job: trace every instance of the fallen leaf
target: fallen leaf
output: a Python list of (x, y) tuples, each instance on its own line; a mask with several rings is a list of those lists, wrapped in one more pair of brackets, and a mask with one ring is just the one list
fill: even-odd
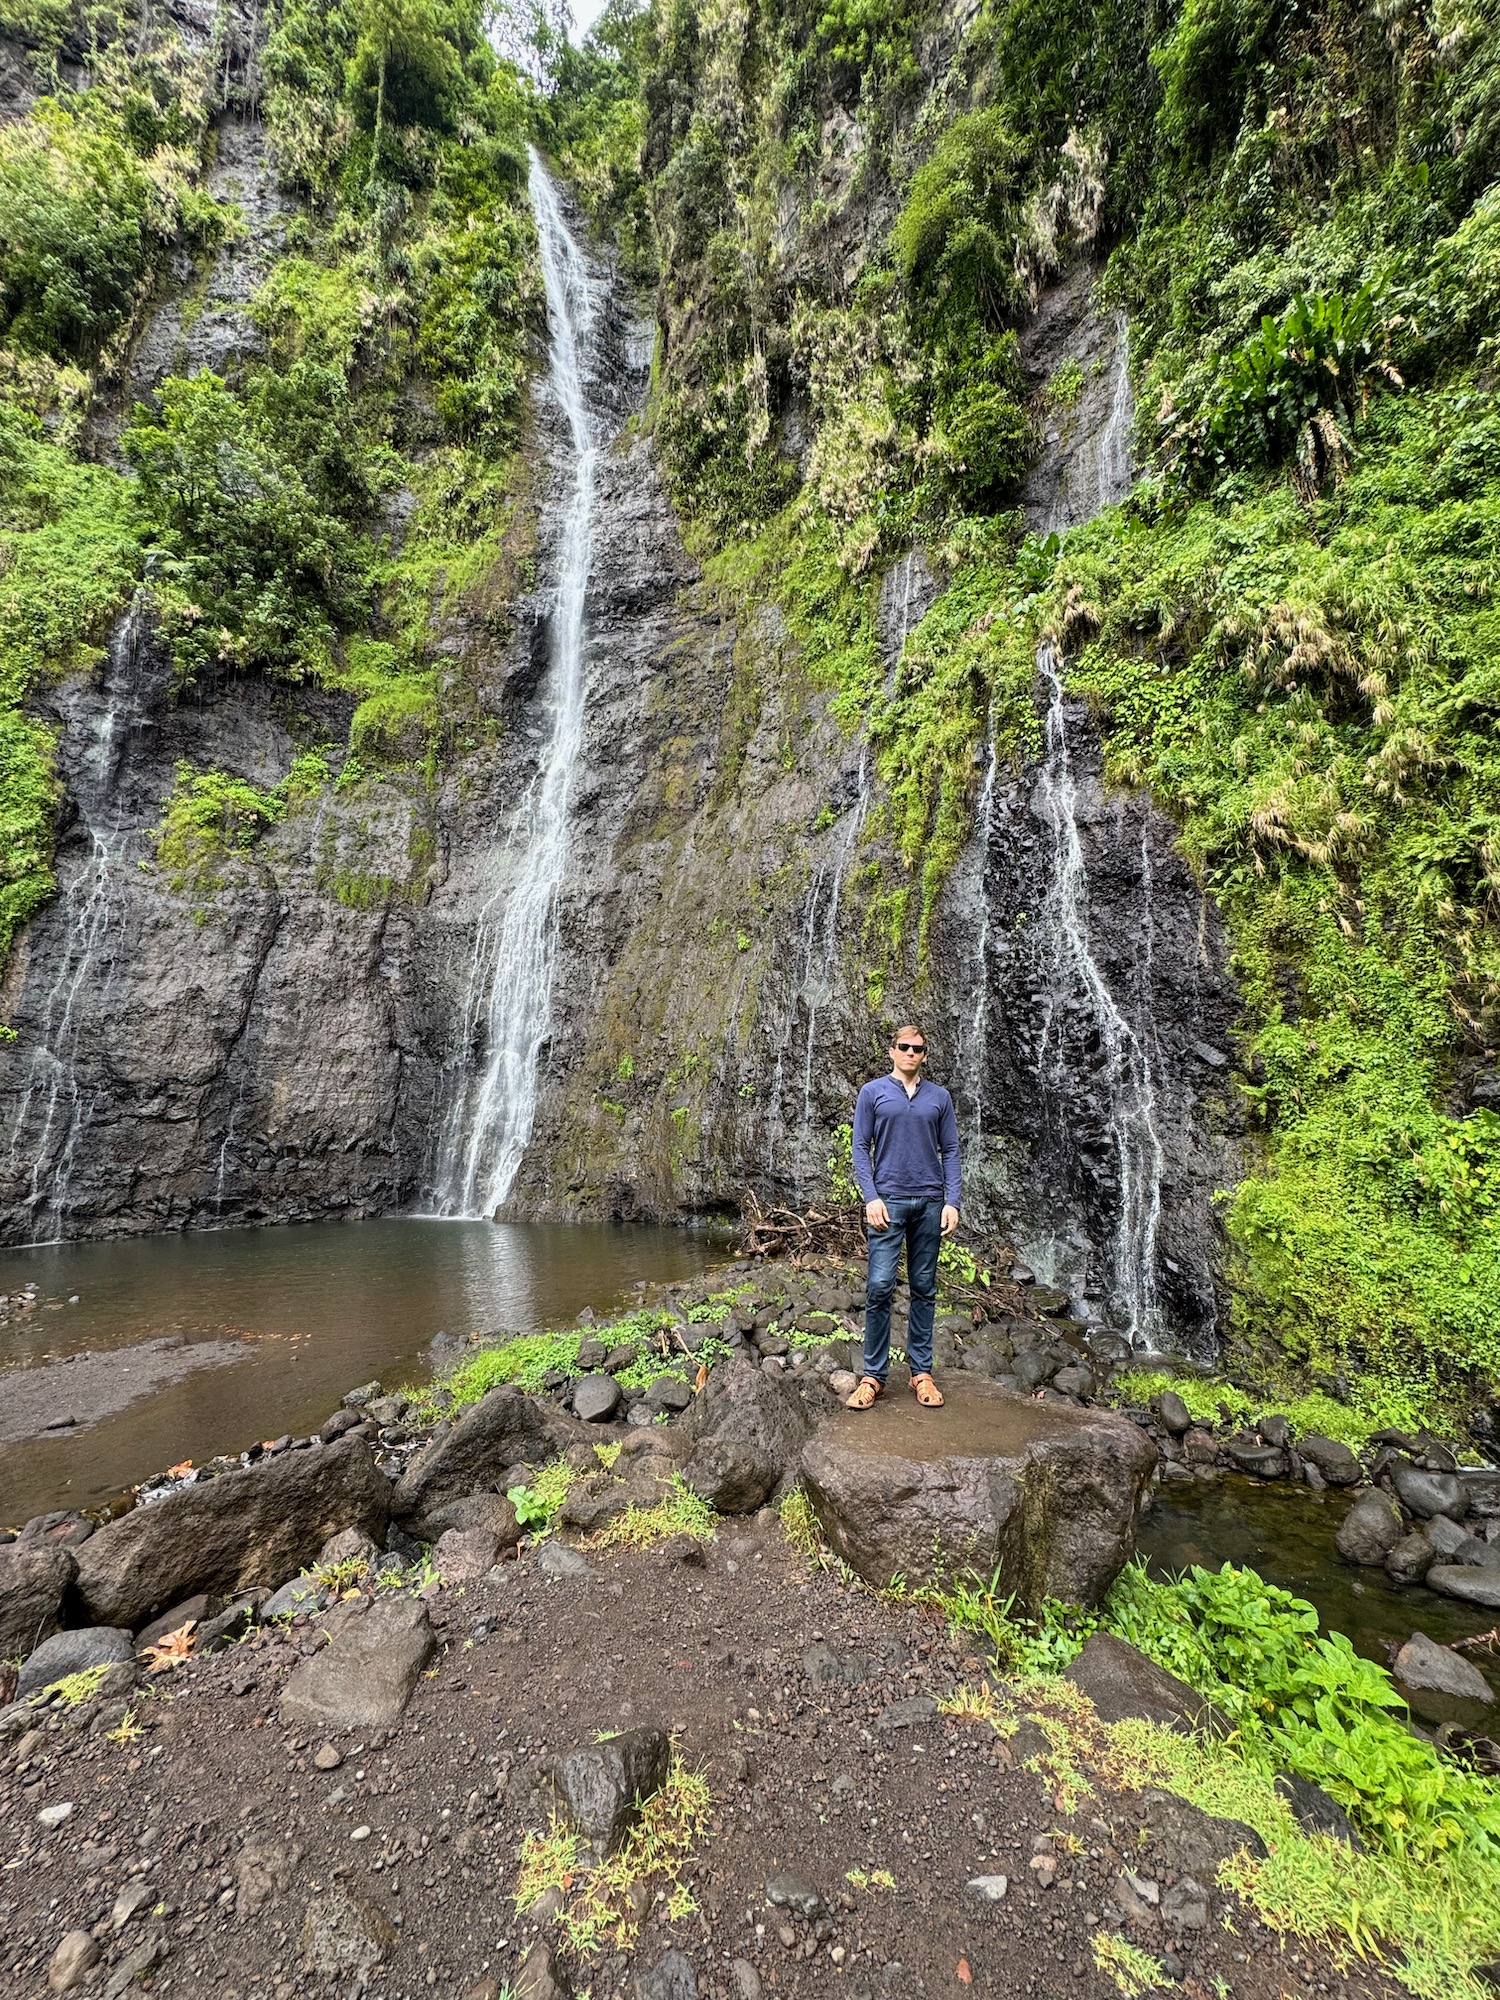
[(147, 1671), (153, 1673), (173, 1669), (192, 1655), (192, 1635), (196, 1624), (196, 1620), (189, 1620), (180, 1628), (167, 1634), (147, 1649), (146, 1659)]
[(958, 1962), (956, 1970), (956, 1975), (960, 1983), (967, 1986), (973, 1984), (973, 1974), (968, 1961), (965, 1957), (961, 1957)]
[(700, 1363), (695, 1377), (694, 1388), (695, 1395), (701, 1393), (708, 1379), (709, 1371), (706, 1363)]
[(168, 1468), (167, 1474), (168, 1478), (179, 1478), (194, 1470), (193, 1463), (190, 1459)]

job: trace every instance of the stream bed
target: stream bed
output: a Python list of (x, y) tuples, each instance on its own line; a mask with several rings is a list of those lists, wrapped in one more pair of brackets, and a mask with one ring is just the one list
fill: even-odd
[(305, 1434), (324, 1420), (349, 1388), (374, 1377), (390, 1388), (424, 1380), (452, 1348), (434, 1342), (570, 1322), (587, 1306), (603, 1313), (627, 1305), (646, 1280), (668, 1282), (693, 1276), (728, 1254), (713, 1240), (677, 1229), (603, 1224), (562, 1225), (387, 1219), (165, 1235), (0, 1252), (0, 1294), (13, 1298), (34, 1282), (38, 1303), (0, 1323), (0, 1523), (16, 1524), (49, 1509), (98, 1507), (173, 1462), (205, 1460), (286, 1433)]
[[(1163, 1482), (1143, 1518), (1137, 1547), (1152, 1576), (1166, 1580), (1195, 1565), (1217, 1570), (1224, 1562), (1253, 1568), (1266, 1580), (1312, 1603), (1325, 1631), (1345, 1633), (1359, 1654), (1388, 1668), (1392, 1650), (1418, 1631), (1447, 1646), (1495, 1627), (1495, 1614), (1419, 1586), (1397, 1586), (1382, 1568), (1355, 1567), (1339, 1558), (1333, 1540), (1353, 1497), (1333, 1488), (1317, 1494), (1304, 1487), (1232, 1474), (1212, 1478)], [(1428, 1724), (1451, 1720), (1494, 1734), (1500, 1731), (1500, 1709), (1435, 1693), (1403, 1688), (1415, 1717)], [(1465, 1653), (1495, 1687), (1500, 1681), (1493, 1656)]]

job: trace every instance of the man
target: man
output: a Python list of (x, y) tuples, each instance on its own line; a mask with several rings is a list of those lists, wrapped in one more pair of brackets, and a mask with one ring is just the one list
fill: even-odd
[(891, 1302), (902, 1246), (906, 1247), (910, 1300), (907, 1348), (912, 1390), (923, 1408), (939, 1408), (944, 1401), (931, 1376), (939, 1240), (952, 1235), (959, 1224), (960, 1166), (956, 1118), (950, 1093), (921, 1075), (927, 1054), (925, 1034), (912, 1023), (898, 1029), (891, 1045), (892, 1073), (865, 1084), (858, 1096), (853, 1129), (853, 1170), (865, 1199), (868, 1251), (867, 1296), (862, 1379), (846, 1407), (867, 1411), (884, 1392), (889, 1356)]

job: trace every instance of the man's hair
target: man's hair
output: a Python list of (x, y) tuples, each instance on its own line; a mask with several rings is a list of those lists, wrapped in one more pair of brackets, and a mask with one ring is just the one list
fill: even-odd
[(919, 1024), (913, 1021), (905, 1021), (892, 1029), (889, 1039), (889, 1044), (893, 1046), (902, 1033), (909, 1031), (920, 1036), (925, 1044), (928, 1038), (925, 1029)]

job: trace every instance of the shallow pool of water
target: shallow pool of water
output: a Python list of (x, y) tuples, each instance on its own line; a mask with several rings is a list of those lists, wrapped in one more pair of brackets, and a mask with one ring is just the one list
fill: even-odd
[[(304, 1434), (323, 1420), (350, 1387), (376, 1376), (389, 1388), (427, 1378), (436, 1335), (467, 1336), (571, 1322), (586, 1305), (602, 1312), (629, 1303), (641, 1282), (684, 1279), (726, 1258), (724, 1245), (680, 1231), (636, 1226), (501, 1224), (385, 1219), (158, 1236), (0, 1252), (0, 1295), (37, 1283), (41, 1303), (0, 1329), (0, 1386), (44, 1396), (51, 1416), (68, 1415), (70, 1367), (56, 1366), (66, 1355), (112, 1354), (117, 1363), (83, 1367), (78, 1384), (119, 1373), (104, 1397), (125, 1405), (74, 1431), (27, 1437), (0, 1447), (0, 1522), (16, 1523), (53, 1508), (98, 1506), (170, 1463), (207, 1458), (285, 1433)], [(134, 1386), (164, 1364), (144, 1346), (165, 1336), (217, 1347), (213, 1362), (136, 1394)]]
[[(1304, 1487), (1229, 1474), (1215, 1479), (1164, 1482), (1143, 1519), (1138, 1547), (1154, 1577), (1174, 1576), (1194, 1564), (1217, 1570), (1225, 1561), (1254, 1568), (1265, 1579), (1314, 1604), (1325, 1631), (1343, 1632), (1361, 1655), (1388, 1667), (1391, 1650), (1419, 1630), (1443, 1645), (1493, 1629), (1496, 1614), (1425, 1589), (1394, 1584), (1383, 1570), (1347, 1565), (1338, 1555), (1333, 1541), (1352, 1497), (1333, 1489), (1316, 1494)], [(1473, 1703), (1411, 1691), (1412, 1710), (1428, 1721), (1453, 1720), (1494, 1728), (1500, 1714)], [(1472, 1651), (1465, 1655), (1500, 1690), (1500, 1672), (1492, 1655)]]

